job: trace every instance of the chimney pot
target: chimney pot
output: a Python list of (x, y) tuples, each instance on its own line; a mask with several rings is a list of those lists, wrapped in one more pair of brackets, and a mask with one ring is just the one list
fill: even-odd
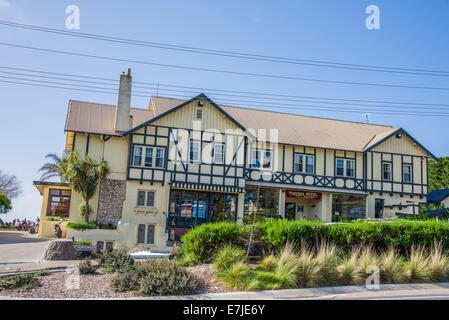
[(125, 132), (131, 129), (132, 125), (132, 121), (130, 113), (132, 82), (131, 71), (129, 67), (126, 76), (124, 71), (120, 77), (119, 89), (118, 94), (118, 98), (115, 115), (115, 126), (114, 128), (116, 132)]

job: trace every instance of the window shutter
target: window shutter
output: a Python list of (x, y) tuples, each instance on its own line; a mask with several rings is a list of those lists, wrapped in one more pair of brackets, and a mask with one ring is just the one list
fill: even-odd
[(154, 192), (149, 191), (147, 194), (147, 206), (149, 207), (153, 207), (154, 205)]
[(154, 225), (148, 225), (147, 228), (147, 244), (154, 244)]
[(143, 191), (138, 191), (138, 198), (137, 205), (140, 206), (145, 206), (145, 192)]
[(141, 243), (145, 243), (145, 225), (143, 224), (139, 224), (138, 229), (138, 241), (136, 242)]

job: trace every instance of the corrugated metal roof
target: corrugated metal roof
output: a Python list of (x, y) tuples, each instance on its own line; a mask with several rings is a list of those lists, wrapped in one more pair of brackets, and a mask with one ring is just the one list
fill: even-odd
[[(220, 107), (245, 128), (254, 130), (263, 129), (279, 129), (279, 143), (354, 151), (363, 151), (396, 131), (395, 127), (306, 116), (238, 107), (220, 105)], [(70, 100), (65, 130), (69, 131), (84, 132), (109, 135), (121, 135), (114, 131), (115, 106)], [(131, 108), (131, 114), (133, 118), (133, 129), (145, 122), (178, 106), (187, 100), (183, 100), (163, 97), (152, 97), (154, 112), (147, 109)]]
[[(84, 132), (89, 133), (109, 135), (115, 135), (119, 136), (121, 134), (114, 132), (115, 112), (115, 105), (110, 105), (70, 100), (69, 103), (68, 111), (65, 128), (66, 131)], [(155, 113), (147, 109), (135, 108), (131, 108), (131, 115), (133, 118), (133, 128), (153, 118)]]
[[(238, 122), (247, 129), (252, 129), (256, 130), (256, 135), (258, 129), (279, 129), (279, 142), (286, 144), (356, 151), (363, 151), (396, 131), (395, 127), (331, 119), (306, 116), (246, 108), (221, 105), (219, 106)], [(175, 99), (163, 97), (152, 97), (153, 105), (157, 114), (163, 113), (185, 102), (185, 100)]]
[(443, 189), (439, 190), (435, 190), (429, 193), (427, 197), (427, 202), (431, 203), (435, 203), (440, 202), (449, 197), (449, 189)]

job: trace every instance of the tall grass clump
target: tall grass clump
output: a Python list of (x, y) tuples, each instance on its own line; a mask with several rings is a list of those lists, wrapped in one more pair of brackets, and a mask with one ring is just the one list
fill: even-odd
[(347, 285), (353, 285), (360, 284), (362, 281), (361, 271), (359, 263), (360, 248), (353, 248), (349, 254), (349, 255), (343, 258), (341, 263), (336, 268), (338, 275), (338, 277), (341, 283)]
[(214, 257), (213, 270), (217, 272), (221, 272), (227, 270), (233, 265), (238, 262), (246, 262), (247, 259), (245, 250), (234, 246), (230, 244), (226, 244), (222, 247), (221, 247)]
[(269, 255), (265, 257), (259, 262), (258, 267), (259, 270), (269, 272), (274, 272), (276, 268), (277, 264), (277, 260), (278, 261), (276, 256), (272, 254)]
[(410, 257), (407, 263), (407, 275), (410, 281), (415, 282), (425, 282), (430, 279), (429, 258), (424, 247), (422, 246), (412, 246)]
[(404, 282), (405, 278), (405, 262), (403, 257), (398, 254), (397, 250), (391, 247), (384, 252), (383, 252), (380, 258), (380, 275), (383, 282), (390, 283), (400, 283)]
[(442, 245), (441, 241), (438, 242), (435, 240), (429, 254), (429, 272), (431, 281), (437, 282), (449, 280), (449, 260), (447, 255), (443, 253), (442, 249)]
[(320, 266), (318, 271), (319, 283), (323, 285), (332, 285), (338, 283), (338, 277), (336, 269), (340, 261), (339, 253), (336, 245), (325, 240), (321, 240), (320, 244), (319, 244), (315, 258), (316, 263)]
[(296, 282), (299, 287), (311, 287), (315, 286), (319, 283), (320, 275), (320, 266), (317, 261), (314, 257), (315, 253), (313, 248), (303, 242), (301, 245), (300, 253), (297, 259), (296, 276)]
[(237, 262), (225, 271), (220, 272), (215, 275), (215, 278), (223, 282), (227, 288), (236, 290), (237, 289), (245, 289), (246, 279), (250, 272), (250, 268), (247, 263), (243, 262)]

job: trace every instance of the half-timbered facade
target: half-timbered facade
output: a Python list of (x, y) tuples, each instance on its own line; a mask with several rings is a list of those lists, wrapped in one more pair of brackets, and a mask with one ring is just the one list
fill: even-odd
[[(208, 222), (225, 221), (242, 221), (245, 215), (255, 211), (267, 217), (279, 216), (285, 219), (306, 219), (330, 222), (368, 218), (387, 218), (402, 214), (417, 214), (427, 195), (427, 161), (435, 157), (403, 129), (385, 126), (218, 105), (202, 93), (188, 101), (161, 97), (152, 97), (148, 109), (130, 108), (131, 78), (130, 73), (121, 76), (118, 102), (117, 106), (75, 101), (70, 101), (65, 129), (67, 134), (66, 150), (76, 150), (82, 156), (87, 154), (96, 160), (105, 159), (112, 171), (101, 185), (93, 199), (90, 219), (112, 228), (79, 233), (68, 230), (67, 237), (78, 236), (92, 241), (103, 247), (107, 244), (119, 247), (133, 247), (140, 246), (162, 248), (169, 246), (193, 226)], [(82, 201), (77, 192), (72, 192), (70, 200), (70, 220), (81, 221), (79, 211)]]

